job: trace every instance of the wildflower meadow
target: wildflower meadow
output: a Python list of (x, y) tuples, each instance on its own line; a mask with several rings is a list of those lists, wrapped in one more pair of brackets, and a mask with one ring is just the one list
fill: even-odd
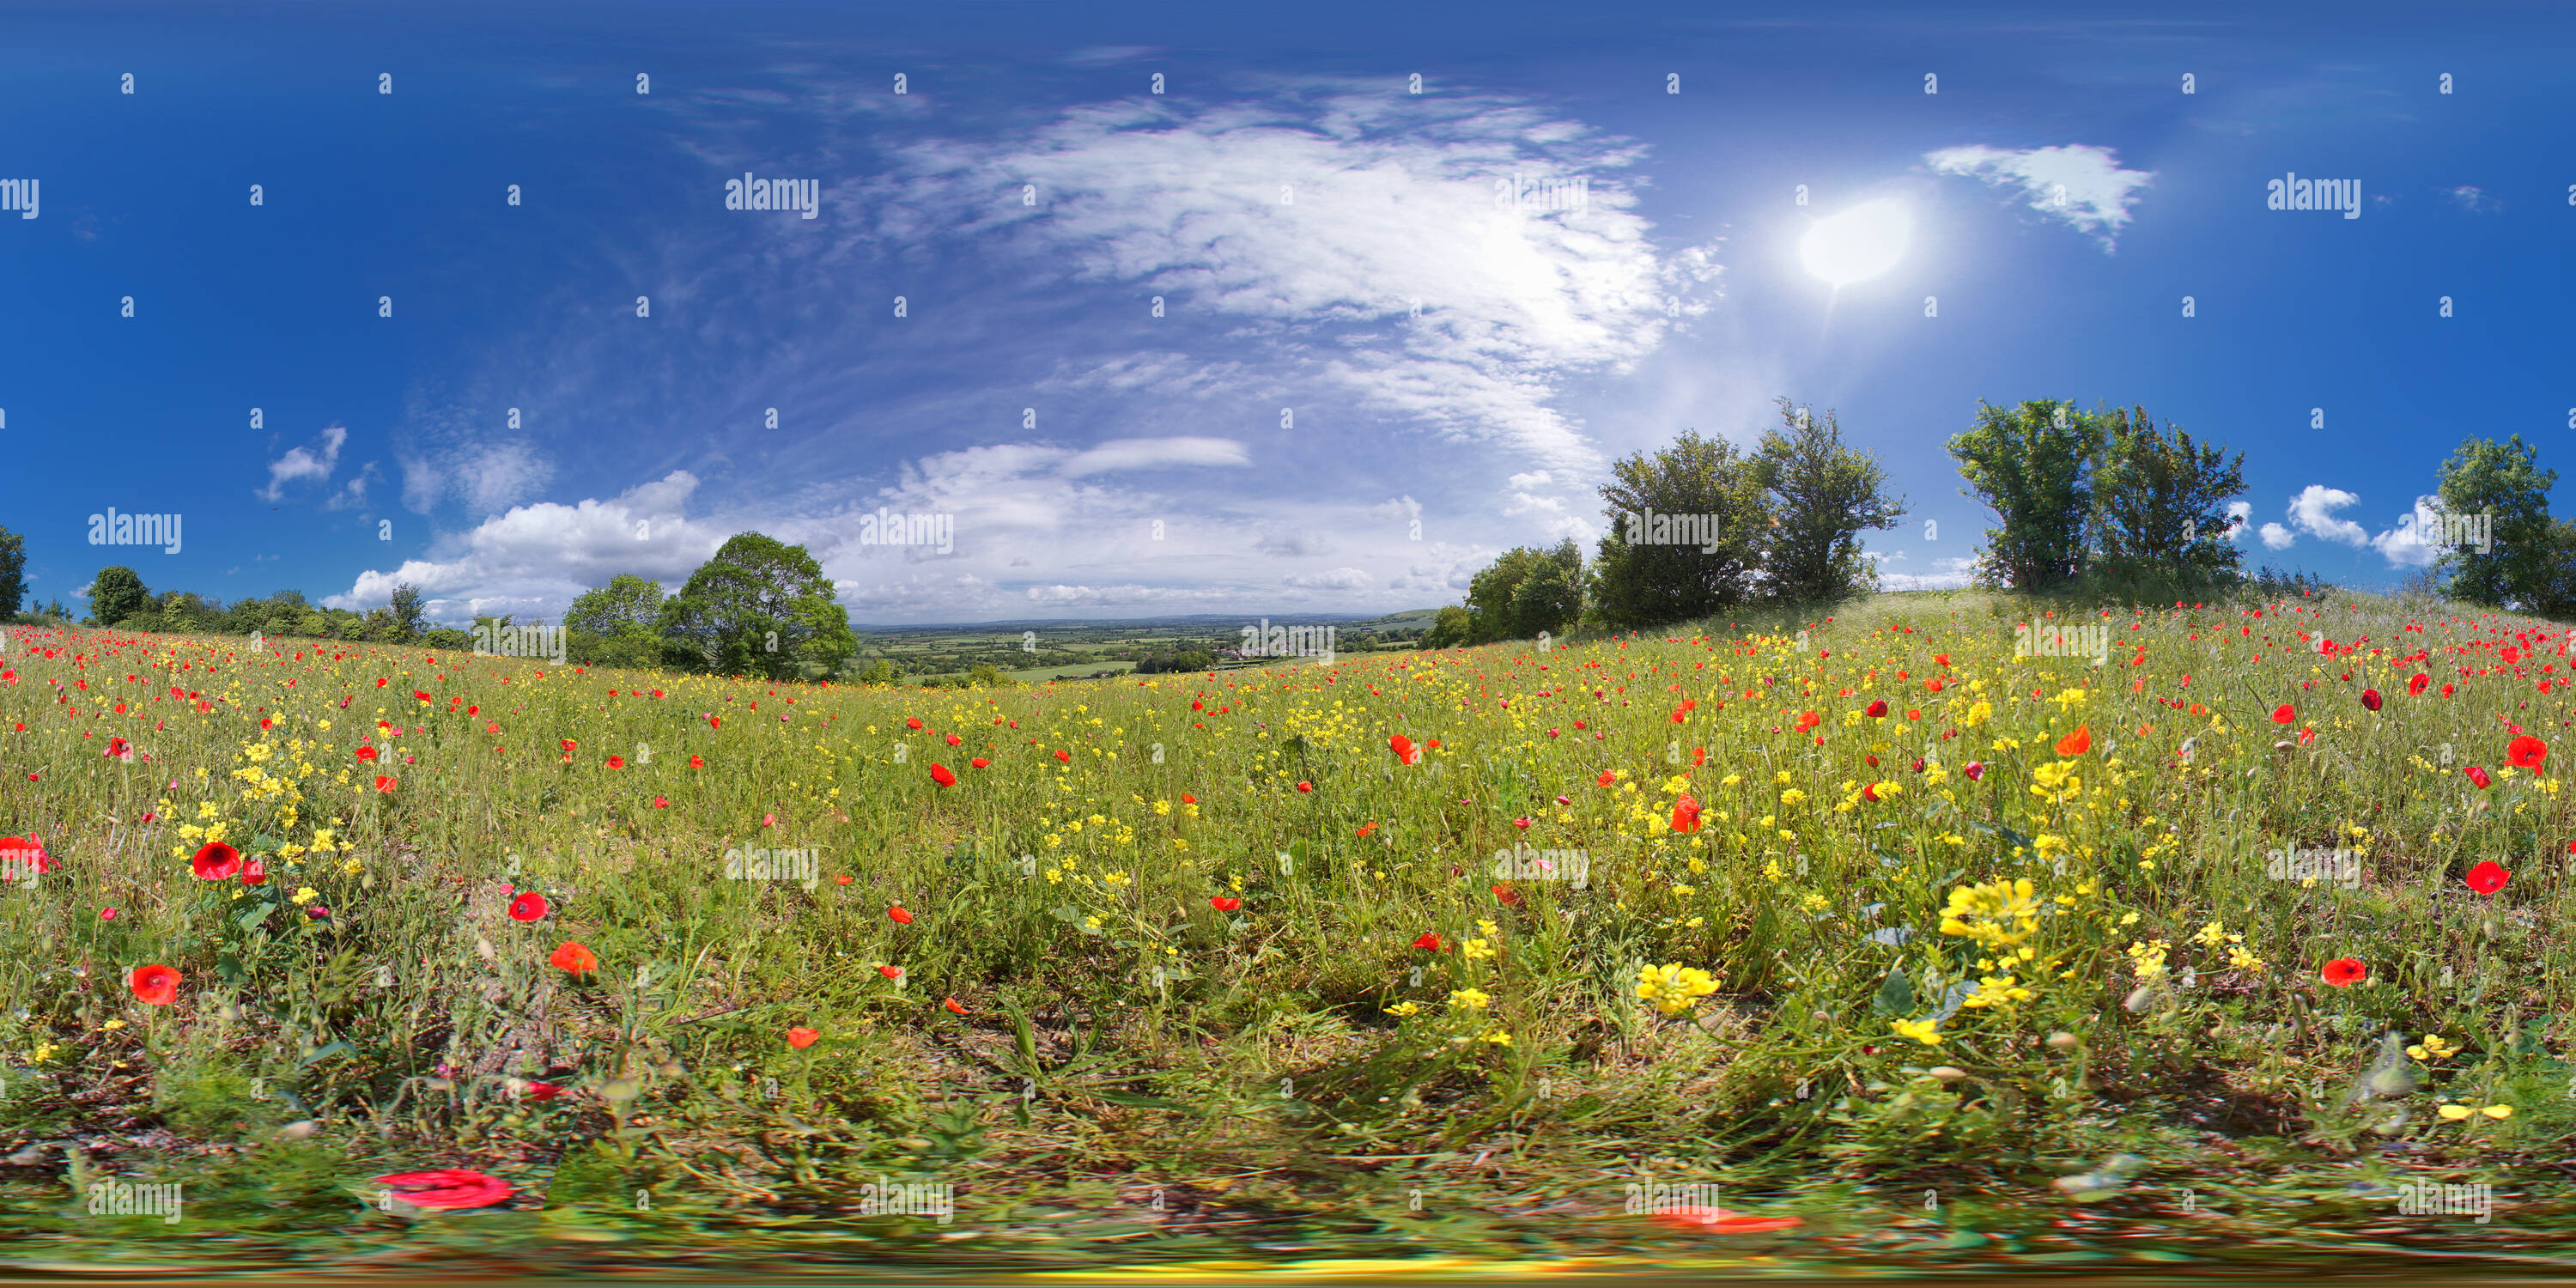
[[(27, 1248), (96, 1245), (183, 1265), (209, 1237), (277, 1250), (625, 1245), (715, 1256), (829, 1248), (926, 1265), (969, 1237), (981, 1265), (1488, 1255), (2050, 1257), (2136, 1260), (2134, 1240), (2214, 1257), (2422, 1245), (2531, 1256), (2570, 1215), (2562, 1159), (2576, 1114), (2567, 1017), (2576, 983), (2576, 802), (2560, 791), (2576, 705), (2565, 627), (2433, 601), (2336, 592), (2119, 609), (1979, 592), (1927, 592), (1687, 628), (1010, 688), (868, 688), (603, 669), (416, 647), (13, 627), (0, 660), (0, 932), (15, 949), (0, 966), (0, 1198)], [(169, 1218), (81, 1216), (67, 1185), (109, 1173), (183, 1188)], [(2489, 1185), (2493, 1220), (2395, 1214), (2402, 1185)], [(2035, 656), (2017, 637), (2104, 630), (2109, 647)]]

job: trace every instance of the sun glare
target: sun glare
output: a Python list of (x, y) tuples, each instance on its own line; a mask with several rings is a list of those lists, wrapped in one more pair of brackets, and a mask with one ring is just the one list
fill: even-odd
[(1902, 201), (1887, 199), (1862, 204), (1819, 222), (1800, 242), (1801, 258), (1807, 270), (1837, 288), (1884, 273), (1903, 257), (1910, 240), (1911, 216)]

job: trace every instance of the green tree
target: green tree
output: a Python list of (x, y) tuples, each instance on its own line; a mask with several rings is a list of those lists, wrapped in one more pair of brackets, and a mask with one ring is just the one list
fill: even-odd
[(1464, 606), (1448, 605), (1439, 608), (1432, 625), (1423, 633), (1418, 648), (1427, 651), (1456, 647), (1467, 643), (1473, 632), (1473, 616)]
[(693, 574), (679, 594), (664, 605), (664, 633), (703, 668), (725, 674), (754, 674), (773, 679), (797, 679), (804, 664), (820, 665), (829, 674), (856, 651), (858, 644), (829, 579), (804, 547), (784, 544), (759, 533), (737, 534)]
[[(391, 591), (388, 609), (393, 618), (395, 637), (400, 640), (408, 641), (418, 638), (421, 632), (425, 609), (423, 593), (418, 586), (408, 583), (399, 583)], [(299, 592), (297, 600), (302, 600)]]
[(875, 686), (894, 684), (901, 675), (887, 658), (881, 656), (873, 659), (865, 666), (856, 670), (851, 677), (859, 684)]
[(2196, 584), (2233, 577), (2239, 566), (2242, 552), (2225, 534), (2231, 523), (2226, 504), (2244, 492), (2241, 451), (2232, 461), (2217, 446), (2198, 443), (2168, 422), (2160, 429), (2142, 407), (2112, 411), (2101, 420), (2106, 435), (2092, 479), (2093, 509), (2090, 519), (2095, 564), (2115, 575)]
[(1758, 533), (1766, 594), (1790, 604), (1835, 601), (1876, 586), (1876, 571), (1858, 539), (1861, 531), (1892, 528), (1905, 509), (1902, 497), (1890, 501), (1884, 490), (1888, 474), (1875, 458), (1844, 445), (1832, 410), (1817, 418), (1796, 407), (1785, 397), (1776, 400), (1788, 433), (1768, 431), (1754, 454), (1754, 473), (1767, 493), (1776, 523)]
[(2486, 606), (2528, 605), (2548, 596), (2555, 576), (2550, 566), (2554, 534), (2546, 497), (2558, 474), (2537, 468), (2536, 450), (2516, 435), (2503, 444), (2484, 439), (2465, 440), (2440, 470), (2438, 491), (2443, 508), (2450, 517), (2489, 516), (2488, 549), (2483, 551), (2464, 543), (2454, 544), (2437, 559), (2437, 568), (2447, 574), (2446, 593), (2455, 598)]
[(563, 617), (569, 654), (585, 664), (644, 668), (662, 663), (668, 647), (660, 629), (666, 600), (660, 584), (639, 576), (622, 574), (613, 576), (607, 586), (592, 589), (575, 598)]
[(1987, 529), (1978, 565), (1979, 582), (2028, 590), (2044, 589), (2070, 580), (2084, 572), (2088, 537), (2085, 521), (2091, 506), (2091, 463), (2104, 433), (2100, 418), (2057, 400), (2028, 400), (2009, 410), (1980, 402), (1975, 426), (1947, 444), (1974, 496), (1997, 514), (2002, 526)]
[(2576, 521), (2561, 519), (2552, 521), (2548, 556), (2544, 561), (2543, 581), (2534, 594), (2529, 607), (2530, 611), (2560, 621), (2576, 620)]
[(91, 588), (91, 618), (94, 623), (103, 626), (113, 626), (144, 611), (150, 596), (142, 580), (133, 569), (123, 566), (110, 566), (100, 571)]
[(1707, 439), (1689, 431), (1650, 458), (1641, 452), (1613, 465), (1614, 481), (1600, 489), (1611, 531), (1601, 538), (1591, 571), (1587, 595), (1599, 623), (1614, 628), (1642, 627), (1706, 616), (1747, 600), (1759, 562), (1759, 540), (1772, 522), (1767, 495), (1748, 456), (1723, 439)]
[(18, 613), (26, 592), (24, 576), (25, 559), (23, 538), (0, 526), (0, 621), (5, 621)]
[[(1542, 631), (1557, 631), (1580, 612), (1581, 555), (1571, 538), (1553, 548), (1519, 547), (1506, 552), (1472, 578), (1466, 602), (1473, 619), (1471, 638), (1476, 644), (1510, 638), (1532, 638)], [(1523, 591), (1535, 586), (1524, 599)]]

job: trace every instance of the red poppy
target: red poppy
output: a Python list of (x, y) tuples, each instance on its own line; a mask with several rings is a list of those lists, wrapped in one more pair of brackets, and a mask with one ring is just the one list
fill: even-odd
[(1792, 1228), (1802, 1224), (1802, 1219), (1794, 1217), (1757, 1218), (1719, 1208), (1691, 1205), (1664, 1207), (1649, 1218), (1658, 1224), (1687, 1232), (1727, 1234), (1757, 1233)]
[(568, 941), (556, 948), (549, 958), (549, 962), (557, 968), (573, 974), (582, 974), (597, 971), (600, 962), (593, 952), (577, 942)]
[(952, 997), (943, 1000), (946, 1009), (957, 1015), (963, 1016), (967, 1014), (967, 1010)]
[(923, 722), (918, 718), (907, 718), (906, 725), (908, 729), (917, 731), (924, 728)]
[(14, 863), (23, 867), (31, 866), (38, 875), (52, 871), (61, 865), (49, 857), (39, 841), (20, 837), (0, 837), (0, 862)]
[(786, 1038), (790, 1046), (797, 1049), (803, 1049), (811, 1046), (821, 1036), (817, 1030), (805, 1027), (790, 1027), (786, 1032)]
[(1068, 750), (1058, 749), (1053, 754), (1055, 758), (1064, 763), (1069, 763), (1071, 758)]
[(2326, 963), (2321, 974), (2322, 981), (2334, 987), (2348, 987), (2366, 978), (2368, 971), (2367, 967), (2357, 959), (2339, 958)]
[(2516, 767), (2537, 771), (2543, 766), (2548, 752), (2546, 741), (2534, 736), (2524, 735), (2512, 740), (2508, 748), (2508, 762)]
[(707, 718), (711, 728), (720, 730), (721, 726), (721, 717), (710, 714)]
[(2480, 766), (2470, 766), (2463, 770), (2465, 774), (2475, 786), (2483, 790), (2491, 786), (2491, 779), (2487, 772)]
[(1936, 664), (1945, 667), (1950, 665), (1949, 659), (1947, 653), (1936, 653), (1935, 658)]
[(910, 924), (914, 921), (912, 915), (900, 906), (890, 907), (889, 914), (890, 919), (899, 924)]
[(667, 799), (658, 795), (653, 798), (652, 808), (669, 808)]
[(1182, 796), (1182, 800), (1184, 804), (1197, 804), (1197, 798), (1193, 795), (1185, 792)]
[(688, 767), (694, 769), (703, 768), (704, 764), (702, 757), (693, 755), (689, 758)]
[(563, 1089), (556, 1085), (540, 1081), (531, 1081), (527, 1086), (527, 1093), (530, 1098), (539, 1101), (549, 1101), (557, 1097)]
[(245, 885), (255, 886), (264, 884), (267, 879), (263, 858), (253, 857), (245, 860), (242, 870), (241, 879)]
[(1390, 737), (1389, 746), (1401, 764), (1415, 764), (1415, 746), (1408, 737), (1399, 733)]
[(1980, 781), (1986, 769), (1982, 762), (1972, 761), (1962, 770), (1963, 776), (1972, 781)]
[(613, 755), (607, 758), (606, 767), (613, 770), (624, 768), (626, 763), (622, 756)]
[(1241, 906), (1241, 899), (1233, 897), (1218, 896), (1211, 898), (1210, 903), (1212, 907), (1219, 911), (1229, 912), (1238, 910)]
[(1885, 700), (1874, 700), (1866, 709), (1864, 714), (1872, 718), (1882, 718), (1886, 715), (1888, 708)]
[(2482, 894), (2492, 894), (2501, 889), (2507, 884), (2511, 873), (2493, 861), (2482, 861), (2473, 867), (2464, 877), (2465, 885)]
[(2293, 706), (2289, 704), (2280, 704), (2273, 712), (2271, 718), (2274, 723), (2281, 724), (2289, 724), (2295, 719), (2295, 712)]
[(1516, 908), (1522, 906), (1523, 902), (1522, 896), (1507, 884), (1498, 884), (1490, 888), (1498, 900), (1505, 905)]
[(930, 777), (939, 787), (949, 787), (956, 785), (957, 779), (953, 772), (942, 765), (934, 763), (930, 768)]
[(571, 752), (577, 749), (577, 742), (569, 739), (561, 740), (560, 746), (562, 750), (567, 753)]
[(2382, 697), (2375, 689), (2365, 689), (2360, 696), (2361, 703), (2367, 710), (2375, 712), (2382, 709)]
[(1670, 822), (1673, 831), (1681, 833), (1693, 833), (1701, 827), (1701, 806), (1689, 794), (1683, 794), (1673, 807)]
[(2092, 747), (2089, 732), (2089, 725), (2079, 725), (2077, 730), (2061, 739), (2055, 744), (2055, 750), (2060, 756), (2072, 757), (2084, 754)]
[(1296, 784), (1296, 790), (1302, 793), (1311, 793), (1314, 789), (1313, 784), (1309, 781), (1301, 781)]
[(176, 969), (165, 965), (151, 964), (136, 969), (129, 975), (129, 988), (137, 999), (149, 1005), (172, 1005), (175, 1001), (182, 974)]
[(509, 905), (508, 914), (512, 919), (523, 922), (539, 921), (549, 913), (550, 905), (542, 895), (534, 891), (526, 891), (518, 894)]
[(1418, 949), (1435, 952), (1442, 951), (1443, 942), (1440, 936), (1435, 933), (1426, 932), (1414, 941), (1412, 946)]
[(375, 780), (374, 785), (376, 790), (381, 793), (391, 793), (397, 785), (397, 779), (390, 776), (378, 775)]
[(485, 1173), (464, 1169), (441, 1169), (432, 1171), (397, 1174), (378, 1177), (377, 1182), (388, 1187), (397, 1199), (415, 1208), (439, 1210), (476, 1208), (494, 1205), (508, 1200), (515, 1191), (510, 1185)]
[(2408, 688), (2410, 696), (2420, 696), (2430, 683), (2428, 675), (2419, 672), (2408, 680)]
[(222, 842), (210, 842), (196, 851), (191, 861), (194, 874), (202, 880), (224, 880), (234, 877), (241, 869), (241, 856), (235, 848)]
[(354, 754), (359, 761), (372, 763), (378, 759), (379, 753), (375, 747), (363, 745), (356, 749)]

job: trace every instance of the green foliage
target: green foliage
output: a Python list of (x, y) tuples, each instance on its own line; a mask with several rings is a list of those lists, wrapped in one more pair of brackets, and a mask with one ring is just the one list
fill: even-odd
[(1901, 497), (1891, 501), (1885, 493), (1886, 471), (1874, 458), (1844, 445), (1832, 410), (1818, 417), (1798, 411), (1786, 397), (1776, 400), (1789, 433), (1767, 432), (1754, 456), (1754, 473), (1769, 495), (1774, 524), (1757, 533), (1767, 594), (1787, 603), (1830, 602), (1875, 588), (1876, 573), (1858, 538), (1861, 531), (1892, 528), (1905, 508)]
[(808, 662), (832, 671), (856, 651), (857, 642), (828, 578), (804, 547), (787, 545), (756, 532), (731, 537), (664, 607), (663, 631), (698, 667), (724, 674), (754, 674), (770, 679), (795, 679)]
[(2091, 461), (2104, 435), (2103, 417), (2076, 411), (2069, 402), (2042, 399), (2026, 401), (2009, 410), (1980, 402), (1976, 426), (1949, 441), (1948, 448), (1973, 491), (1962, 490), (1995, 511), (2002, 526), (1987, 529), (1977, 577), (1981, 584), (2040, 591), (2073, 579), (2084, 571), (2088, 537), (2085, 521), (2092, 505)]
[(851, 677), (856, 683), (873, 686), (894, 684), (900, 677), (900, 673), (886, 657), (878, 657), (870, 660), (866, 666), (857, 669)]
[(2244, 492), (2241, 451), (2232, 461), (2216, 446), (2198, 443), (2169, 423), (2159, 428), (2142, 408), (2113, 411), (2101, 419), (2106, 435), (2092, 483), (2094, 502), (2090, 522), (2095, 563), (2114, 577), (2161, 580), (2187, 586), (2232, 580), (2242, 558), (2238, 546), (2224, 535), (2231, 523), (2226, 504)]
[(25, 558), (23, 537), (0, 526), (0, 620), (15, 616), (25, 596), (26, 588), (24, 578)]
[[(1766, 494), (1751, 459), (1723, 439), (1707, 439), (1687, 430), (1675, 443), (1649, 457), (1641, 452), (1613, 465), (1614, 481), (1600, 489), (1611, 531), (1601, 538), (1588, 586), (1594, 616), (1605, 626), (1624, 628), (1656, 625), (1711, 615), (1749, 599), (1760, 556), (1759, 541), (1772, 522)], [(1659, 544), (1649, 516), (1706, 516), (1714, 530), (1701, 545)]]
[(1580, 614), (1582, 565), (1580, 551), (1569, 538), (1553, 548), (1521, 547), (1508, 551), (1474, 577), (1467, 596), (1474, 642), (1533, 637), (1543, 631), (1560, 631)]
[(2538, 469), (2535, 450), (2516, 435), (2503, 444), (2484, 439), (2465, 440), (2441, 468), (2438, 490), (2444, 510), (2453, 515), (2490, 514), (2492, 524), (2490, 550), (2457, 545), (2443, 553), (2436, 566), (2447, 574), (2446, 590), (2453, 598), (2496, 608), (2512, 602), (2528, 606), (2552, 594), (2553, 583), (2564, 575), (2549, 565), (2555, 539), (2546, 496), (2557, 477), (2556, 471)]
[(457, 651), (467, 651), (473, 648), (473, 637), (464, 630), (450, 627), (443, 627), (426, 631), (421, 641), (430, 648)]
[(425, 610), (423, 592), (416, 585), (401, 582), (391, 592), (388, 609), (391, 615), (396, 639), (407, 641), (417, 638), (420, 633)]
[(116, 625), (144, 610), (150, 596), (138, 573), (126, 566), (111, 566), (100, 570), (91, 589), (91, 620), (100, 625)]
[(1421, 637), (1418, 647), (1423, 650), (1434, 650), (1462, 646), (1467, 642), (1473, 631), (1473, 616), (1464, 606), (1446, 605), (1438, 610), (1433, 624)]

